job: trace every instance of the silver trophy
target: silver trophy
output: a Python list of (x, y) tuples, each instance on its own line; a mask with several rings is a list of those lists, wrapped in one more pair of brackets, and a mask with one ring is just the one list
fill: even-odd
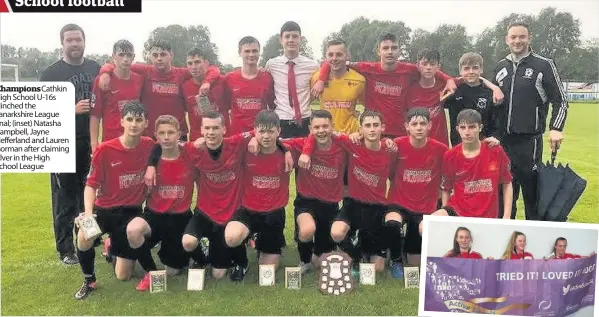
[(167, 274), (166, 270), (162, 270), (160, 271), (151, 271), (150, 274), (150, 291), (151, 293), (162, 292), (167, 290)]
[(211, 103), (208, 97), (200, 94), (196, 96), (197, 106), (201, 115), (205, 114), (209, 111), (216, 110), (214, 106)]
[(405, 288), (419, 288), (420, 280), (419, 270), (419, 266), (404, 266), (404, 278)]
[(188, 271), (187, 290), (192, 291), (201, 291), (204, 289), (205, 275), (205, 269), (189, 269)]
[(86, 215), (81, 218), (78, 221), (79, 228), (84, 231), (83, 232), (84, 238), (88, 241), (94, 240), (96, 238), (102, 234), (102, 232), (94, 216), (90, 216)]
[(376, 277), (375, 264), (373, 263), (361, 263), (359, 264), (360, 274), (360, 284), (365, 285), (375, 285), (376, 283)]
[(262, 286), (271, 286), (275, 284), (275, 265), (273, 264), (269, 264), (265, 265), (259, 265), (259, 285)]
[(299, 267), (286, 267), (285, 270), (285, 285), (287, 289), (299, 290), (301, 287), (301, 268)]

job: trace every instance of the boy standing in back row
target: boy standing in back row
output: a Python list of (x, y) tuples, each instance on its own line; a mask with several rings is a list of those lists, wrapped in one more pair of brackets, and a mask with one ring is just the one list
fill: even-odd
[[(460, 112), (465, 109), (473, 109), (477, 111), (481, 114), (483, 130), (482, 129), (481, 137), (491, 144), (496, 145), (499, 143), (499, 133), (500, 121), (499, 114), (501, 105), (494, 105), (493, 98), (493, 91), (485, 85), (481, 76), (483, 69), (483, 60), (482, 56), (476, 53), (470, 52), (463, 54), (459, 61), (460, 74), (464, 81), (458, 87), (454, 94), (446, 99), (445, 103), (445, 107), (449, 109), (450, 125), (452, 127), (450, 137), (452, 146), (456, 146), (461, 140), (457, 129), (453, 128), (457, 126), (457, 117)], [(500, 89), (494, 85), (496, 89)]]

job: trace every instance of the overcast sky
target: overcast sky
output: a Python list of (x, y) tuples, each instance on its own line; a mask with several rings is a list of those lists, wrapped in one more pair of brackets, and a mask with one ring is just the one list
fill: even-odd
[[(241, 62), (237, 52), (237, 43), (243, 36), (250, 35), (255, 37), (264, 45), (268, 38), (278, 32), (285, 21), (292, 20), (298, 22), (314, 53), (318, 58), (322, 41), (328, 34), (339, 30), (343, 24), (361, 15), (370, 19), (402, 21), (413, 30), (420, 28), (432, 31), (442, 23), (458, 23), (464, 25), (470, 35), (476, 35), (486, 27), (492, 26), (503, 17), (512, 13), (538, 14), (543, 7), (552, 6), (563, 12), (571, 12), (575, 18), (580, 20), (583, 40), (599, 36), (599, 0), (565, 1), (430, 1), (426, 0), (414, 1), (355, 1), (349, 0), (319, 1), (234, 1), (224, 0), (218, 1), (144, 0), (142, 14), (1, 14), (0, 19), (0, 43), (14, 46), (36, 47), (44, 52), (60, 47), (59, 30), (66, 23), (77, 23), (83, 27), (87, 36), (87, 53), (110, 54), (114, 42), (122, 38), (129, 39), (140, 54), (143, 48), (143, 44), (151, 31), (157, 27), (172, 24), (190, 25), (203, 24), (210, 29), (212, 42), (217, 45), (221, 62), (240, 66)], [(137, 53), (138, 60), (142, 55)]]

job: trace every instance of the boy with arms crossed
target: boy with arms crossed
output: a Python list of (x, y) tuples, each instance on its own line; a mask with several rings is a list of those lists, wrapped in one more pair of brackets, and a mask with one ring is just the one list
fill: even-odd
[[(457, 115), (457, 126), (462, 142), (444, 154), (443, 162), (442, 183), (442, 202), (444, 206), (430, 215), (437, 216), (453, 216), (491, 218), (498, 218), (499, 208), (499, 185), (503, 190), (503, 219), (510, 219), (512, 200), (512, 177), (510, 171), (510, 162), (503, 148), (499, 146), (492, 146), (484, 142), (481, 142), (479, 138), (483, 128), (481, 115), (478, 111), (471, 109), (465, 109)], [(419, 230), (422, 232), (422, 222)]]
[[(141, 215), (143, 202), (145, 201), (147, 188), (144, 183), (144, 176), (147, 160), (154, 145), (154, 141), (150, 138), (141, 136), (148, 124), (145, 106), (138, 102), (130, 102), (123, 106), (121, 124), (124, 129), (123, 134), (119, 137), (100, 144), (94, 154), (84, 193), (84, 212), (78, 218), (79, 222), (83, 216), (95, 216), (102, 232), (110, 234), (111, 238), (111, 253), (117, 257), (115, 269), (116, 276), (120, 280), (125, 280), (129, 278), (133, 270), (137, 253), (130, 248), (127, 240), (126, 227), (130, 220)], [(80, 265), (85, 279), (83, 284), (75, 295), (75, 299), (82, 299), (88, 296), (96, 287), (96, 277), (94, 272), (95, 252), (93, 246), (95, 239), (87, 241), (83, 230), (79, 230), (77, 244)]]

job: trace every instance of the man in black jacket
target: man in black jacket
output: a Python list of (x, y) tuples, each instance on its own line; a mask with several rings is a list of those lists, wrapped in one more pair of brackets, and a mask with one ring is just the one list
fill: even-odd
[(546, 128), (546, 122), (549, 112), (549, 103), (553, 104), (549, 124), (550, 136), (550, 146), (552, 151), (558, 149), (563, 139), (562, 131), (564, 127), (568, 108), (567, 98), (556, 67), (552, 60), (534, 53), (529, 46), (530, 34), (528, 25), (520, 22), (510, 24), (505, 40), (510, 49), (510, 54), (499, 62), (494, 71), (494, 83), (500, 87), (505, 95), (504, 103), (505, 107), (501, 117), (502, 123), (501, 142), (510, 159), (513, 178), (514, 196), (512, 210), (512, 220), (517, 215), (516, 203), (521, 188), (524, 201), (526, 219), (538, 220), (537, 205), (537, 170), (542, 158), (542, 136)]
[(99, 71), (100, 65), (96, 62), (83, 57), (85, 46), (85, 34), (80, 26), (73, 24), (67, 24), (61, 29), (60, 38), (64, 53), (63, 58), (51, 65), (43, 71), (39, 81), (69, 81), (75, 86), (75, 96), (74, 105), (64, 105), (65, 107), (74, 106), (76, 115), (76, 173), (51, 173), (51, 182), (52, 204), (56, 246), (61, 260), (64, 264), (73, 265), (79, 263), (75, 252), (73, 238), (74, 219), (83, 209), (83, 191), (89, 170), (91, 149), (89, 122), (90, 100), (92, 96), (92, 90), (93, 82)]

